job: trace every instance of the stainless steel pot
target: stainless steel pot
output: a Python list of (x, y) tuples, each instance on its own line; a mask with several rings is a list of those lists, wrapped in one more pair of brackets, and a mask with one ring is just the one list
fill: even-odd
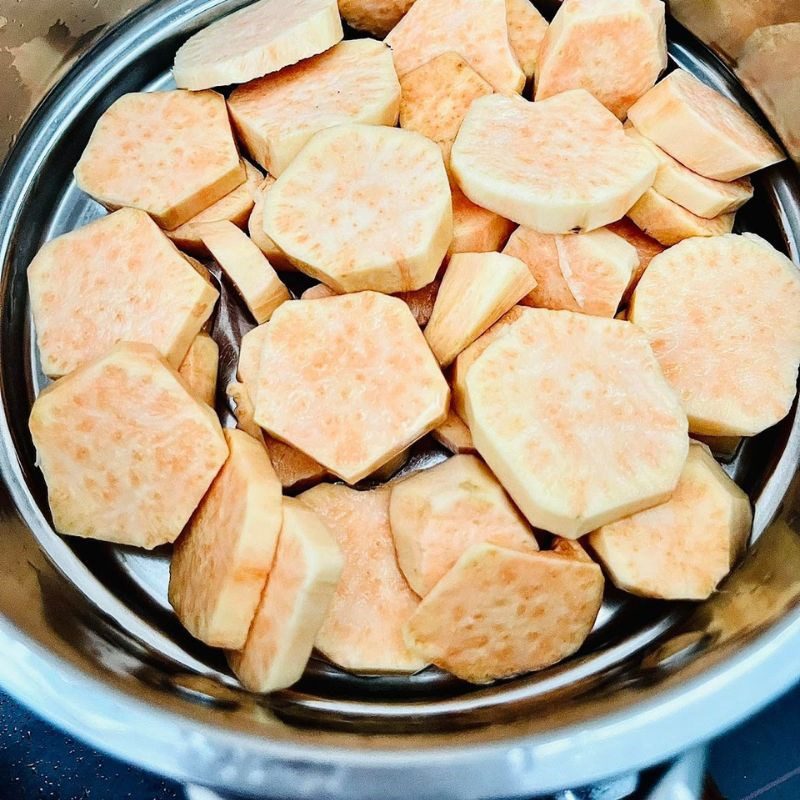
[[(6, 488), (0, 497), (0, 684), (43, 716), (101, 748), (166, 775), (244, 795), (307, 798), (477, 798), (531, 796), (629, 773), (666, 760), (718, 734), (784, 691), (800, 676), (800, 498), (797, 472), (800, 426), (796, 407), (782, 424), (745, 445), (728, 467), (755, 501), (755, 530), (750, 554), (715, 597), (702, 605), (649, 603), (610, 592), (595, 630), (579, 656), (551, 670), (481, 689), (466, 686), (432, 669), (410, 678), (354, 678), (316, 659), (297, 688), (267, 698), (244, 693), (230, 677), (219, 655), (193, 642), (170, 614), (165, 596), (167, 558), (91, 542), (63, 540), (53, 533), (26, 423), (32, 400), (43, 381), (31, 339), (25, 268), (41, 242), (97, 215), (101, 210), (76, 190), (70, 173), (96, 119), (114, 98), (127, 91), (168, 86), (168, 67), (177, 45), (198, 27), (244, 4), (243, 0), (157, 0), (114, 27), (76, 63), (43, 102), (20, 135), (0, 177), (0, 394), (0, 464)], [(740, 217), (740, 227), (761, 233), (798, 260), (800, 248), (800, 183), (795, 166), (786, 163), (758, 177), (756, 199)], [(727, 68), (685, 30), (670, 26), (672, 59), (759, 113)]]

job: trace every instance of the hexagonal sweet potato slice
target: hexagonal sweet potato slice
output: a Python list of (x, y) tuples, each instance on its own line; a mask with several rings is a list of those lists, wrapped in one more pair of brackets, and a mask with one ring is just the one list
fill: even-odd
[(28, 268), (30, 297), (43, 371), (50, 377), (60, 377), (108, 350), (117, 341), (124, 340), (151, 343), (177, 368), (212, 311), (219, 294), (185, 259), (145, 213), (134, 209), (123, 209), (48, 242), (41, 248)]
[(638, 131), (688, 168), (708, 178), (730, 181), (784, 160), (785, 155), (764, 130), (740, 107), (684, 70), (676, 69), (651, 89), (629, 109), (628, 117)]
[(291, 686), (300, 679), (313, 649), (315, 639), (328, 613), (343, 567), (343, 556), (331, 533), (316, 514), (295, 498), (284, 498), (283, 503), (283, 522), (272, 567), (245, 644), (241, 650), (227, 654), (229, 663), (242, 684), (251, 691), (265, 693)]
[(634, 294), (629, 313), (631, 321), (647, 333), (665, 376), (681, 398), (693, 433), (717, 436), (751, 436), (775, 424), (787, 414), (795, 397), (800, 351), (800, 277), (791, 261), (758, 236), (732, 235), (685, 240), (653, 259)]
[(630, 140), (617, 119), (585, 90), (572, 90), (536, 103), (496, 94), (476, 100), (468, 111), (452, 149), (451, 170), (462, 191), (475, 203), (506, 218), (544, 233), (562, 234), (597, 228), (619, 219), (652, 183), (658, 163), (647, 148)]
[(698, 216), (665, 197), (653, 189), (648, 189), (628, 212), (629, 218), (647, 234), (665, 246), (670, 246), (690, 237), (713, 237), (732, 232), (736, 213), (722, 214), (712, 219), (707, 219)]
[(706, 178), (690, 170), (637, 131), (633, 126), (628, 125), (625, 129), (628, 136), (648, 147), (658, 160), (659, 165), (652, 189), (661, 195), (683, 207), (693, 214), (706, 219), (711, 219), (722, 214), (736, 211), (753, 196), (753, 188), (749, 177), (730, 182), (719, 181)]
[(448, 51), (458, 52), (480, 76), (491, 84), (496, 91), (508, 93), (519, 92), (524, 87), (525, 77), (510, 44), (505, 0), (484, 0), (479, 5), (470, 0), (418, 0), (385, 39), (391, 47), (397, 72), (401, 78), (412, 70)]
[(262, 443), (241, 430), (224, 430), (230, 454), (174, 548), (170, 569), (169, 600), (180, 621), (194, 637), (212, 646), (237, 649), (244, 645), (270, 569), (282, 522), (282, 490)]
[(667, 64), (665, 6), (662, 0), (564, 0), (544, 35), (539, 55), (536, 84), (536, 100), (542, 100), (567, 90), (579, 88), (587, 90), (619, 118), (624, 119), (630, 106), (651, 88)]
[(469, 428), (452, 408), (445, 421), (432, 431), (432, 437), (454, 454), (472, 454), (476, 453)]
[(750, 532), (752, 517), (749, 498), (726, 474), (703, 444), (693, 443), (674, 494), (665, 503), (605, 526), (589, 535), (589, 543), (599, 557), (614, 584), (625, 591), (647, 597), (676, 600), (702, 600), (710, 596), (741, 555)]
[(405, 628), (406, 642), (419, 655), (460, 678), (476, 684), (544, 668), (560, 661), (577, 651), (591, 631), (602, 601), (604, 581), (601, 570), (596, 564), (554, 552), (524, 552), (481, 542), (469, 548), (423, 600)]
[(241, 228), (246, 227), (254, 206), (259, 187), (264, 178), (256, 167), (245, 160), (246, 181), (235, 189), (182, 225), (167, 232), (167, 236), (182, 250), (193, 255), (204, 256), (208, 254), (200, 236), (201, 226), (205, 223), (227, 220)]
[(188, 221), (245, 182), (246, 174), (233, 138), (224, 98), (215, 92), (168, 91), (126, 94), (114, 102), (99, 119), (74, 172), (78, 187), (109, 208), (132, 207), (148, 212), (162, 228), (172, 229)]
[(466, 375), (466, 417), (477, 449), (533, 526), (573, 539), (607, 523), (666, 500), (675, 488), (688, 449), (687, 420), (676, 396), (664, 378), (644, 333), (630, 323), (562, 311), (530, 309), (482, 353)]
[(535, 72), (542, 41), (548, 26), (547, 22), (530, 0), (506, 0), (508, 33), (511, 46), (522, 69), (527, 79), (532, 78)]
[(249, 238), (245, 233), (228, 220), (204, 224), (201, 233), (202, 241), (213, 257), (235, 286), (257, 323), (261, 324), (269, 320), (276, 308), (292, 297), (289, 292), (259, 248)]
[(175, 83), (182, 88), (196, 90), (250, 81), (327, 50), (342, 39), (343, 33), (336, 0), (260, 0), (218, 20), (189, 38), (176, 52), (173, 68)]
[(256, 421), (271, 434), (304, 452), (350, 484), (365, 478), (445, 419), (449, 402), (448, 386), (408, 307), (398, 299), (369, 291), (316, 300), (290, 302), (279, 308), (268, 325), (262, 355), (256, 404)]
[(266, 256), (273, 268), (279, 271), (296, 271), (295, 267), (287, 258), (283, 252), (267, 235), (264, 229), (263, 218), (263, 208), (266, 195), (276, 180), (273, 176), (267, 175), (260, 185), (256, 195), (254, 205), (248, 221), (248, 232), (252, 240)]
[(428, 344), (442, 366), (448, 366), (464, 348), (470, 344), (522, 298), (532, 291), (536, 284), (532, 274), (524, 262), (511, 256), (498, 253), (464, 253), (452, 256), (442, 281), (425, 334)]
[(442, 463), (397, 482), (392, 486), (389, 515), (399, 566), (412, 589), (422, 597), (428, 594), (468, 548), (477, 543), (486, 542), (511, 549), (536, 552), (539, 548), (529, 526), (512, 504), (502, 487), (480, 459), (472, 455), (457, 455)]
[(413, 4), (416, 0), (339, 0), (339, 11), (345, 21), (354, 29), (368, 32), (375, 36), (383, 37), (387, 35)]
[(472, 252), (470, 253), (499, 251), (503, 248), (516, 226), (513, 222), (471, 202), (457, 186), (452, 186), (453, 221), (453, 238), (449, 250), (449, 254)]
[(215, 400), (219, 358), (219, 349), (215, 341), (206, 332), (201, 332), (194, 340), (177, 371), (188, 385), (195, 397), (213, 408)]
[(317, 133), (270, 189), (264, 201), (264, 226), (267, 234), (299, 269), (341, 292), (373, 290), (389, 293), (419, 289), (434, 280), (452, 239), (452, 211), (449, 185), (439, 149), (429, 140), (416, 133), (380, 126), (352, 124), (338, 126)]
[(182, 380), (151, 345), (124, 342), (45, 389), (33, 404), (29, 425), (40, 468), (44, 476), (55, 530), (64, 534), (150, 548), (176, 540), (227, 457), (229, 451), (214, 411), (193, 397)]
[(240, 138), (253, 158), (277, 178), (300, 150), (316, 132), (335, 125), (351, 122), (393, 126), (397, 122), (400, 99), (400, 87), (389, 48), (382, 43), (368, 38), (341, 42), (322, 54), (236, 88), (228, 98), (228, 107)]
[(331, 661), (352, 672), (369, 673), (416, 672), (427, 663), (406, 648), (402, 633), (404, 626), (419, 604), (419, 599), (410, 589), (398, 567), (389, 521), (389, 487), (368, 491), (357, 491), (342, 485), (322, 484), (300, 495), (299, 499), (317, 513), (332, 533), (344, 555), (344, 569), (325, 621), (317, 636), (316, 647)]
[(626, 217), (607, 226), (608, 230), (623, 238), (636, 249), (639, 259), (638, 265), (634, 269), (631, 280), (622, 301), (627, 301), (644, 273), (653, 257), (664, 251), (665, 247), (654, 239), (646, 234)]

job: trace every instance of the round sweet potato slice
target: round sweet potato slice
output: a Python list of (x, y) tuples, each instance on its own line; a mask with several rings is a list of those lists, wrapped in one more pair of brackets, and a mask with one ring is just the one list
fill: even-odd
[(748, 497), (726, 474), (703, 444), (693, 443), (674, 494), (667, 502), (605, 526), (589, 535), (589, 543), (600, 559), (614, 584), (625, 591), (642, 596), (674, 600), (700, 600), (708, 598), (743, 553), (753, 518)]
[(384, 37), (389, 33), (413, 4), (416, 0), (339, 0), (339, 11), (348, 24), (357, 30), (368, 32), (375, 36)]
[(477, 449), (533, 526), (573, 539), (607, 523), (668, 499), (676, 484), (688, 450), (687, 421), (676, 396), (664, 378), (644, 333), (629, 323), (562, 311), (530, 309), (482, 353), (466, 375), (466, 417)]
[(543, 101), (532, 103), (517, 97), (493, 95), (475, 100), (467, 114), (452, 149), (451, 170), (462, 191), (475, 203), (513, 221), (544, 233), (564, 234), (597, 228), (619, 219), (652, 184), (658, 163), (647, 148), (630, 140), (625, 134), (621, 123), (584, 89), (565, 92)]
[(438, 146), (419, 134), (387, 127), (354, 124), (337, 126), (317, 133), (267, 193), (264, 206), (264, 226), (267, 234), (300, 270), (342, 292), (373, 290), (388, 293), (420, 289), (433, 281), (452, 240), (452, 213), (449, 183)]
[(508, 33), (511, 46), (520, 65), (527, 79), (532, 78), (535, 72), (542, 41), (548, 26), (547, 22), (530, 0), (506, 0)]
[(215, 401), (219, 359), (219, 349), (217, 343), (206, 332), (201, 332), (192, 343), (178, 370), (179, 374), (187, 384), (194, 395), (200, 400), (213, 408)]
[(749, 234), (731, 235), (686, 240), (654, 258), (634, 293), (629, 314), (632, 321), (647, 334), (664, 374), (679, 396), (689, 418), (691, 432), (715, 436), (752, 436), (775, 424), (788, 413), (795, 395), (800, 353), (800, 278), (792, 262), (761, 238)]

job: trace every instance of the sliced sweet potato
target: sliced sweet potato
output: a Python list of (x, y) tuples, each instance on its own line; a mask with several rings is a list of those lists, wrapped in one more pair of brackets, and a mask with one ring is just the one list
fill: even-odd
[(490, 252), (501, 250), (516, 226), (513, 222), (471, 202), (457, 186), (452, 186), (453, 221), (453, 238), (449, 250), (449, 254), (464, 253)]
[(533, 104), (521, 98), (493, 95), (476, 100), (468, 111), (452, 149), (451, 170), (462, 191), (475, 203), (506, 218), (544, 233), (562, 234), (597, 228), (619, 219), (652, 183), (657, 167), (656, 159), (645, 147), (630, 140), (617, 119), (584, 89), (567, 92)]
[(749, 498), (727, 475), (703, 444), (693, 443), (674, 494), (665, 503), (602, 527), (590, 535), (589, 543), (599, 557), (614, 584), (625, 591), (647, 597), (677, 600), (702, 600), (710, 596), (743, 552), (750, 532), (752, 517)]
[(330, 660), (350, 671), (361, 673), (415, 672), (425, 666), (426, 662), (409, 651), (403, 640), (402, 629), (419, 604), (419, 599), (410, 589), (398, 568), (389, 521), (389, 487), (360, 492), (341, 485), (322, 484), (301, 494), (299, 499), (316, 512), (332, 533), (344, 555), (344, 568), (328, 614), (316, 640), (316, 646)]
[(629, 109), (628, 117), (638, 131), (688, 168), (708, 178), (730, 181), (784, 160), (785, 155), (764, 130), (740, 107), (684, 70), (676, 69), (649, 91)]
[(387, 35), (413, 4), (416, 0), (339, 0), (339, 10), (341, 15), (348, 24), (355, 29), (368, 32), (375, 36), (383, 37)]
[(693, 433), (717, 436), (750, 436), (772, 426), (788, 413), (795, 395), (800, 351), (800, 277), (791, 261), (758, 236), (732, 235), (685, 240), (653, 259), (634, 294), (629, 312), (631, 321), (647, 333), (665, 376), (682, 400)]
[(257, 323), (261, 324), (269, 320), (276, 308), (291, 298), (289, 291), (258, 247), (250, 240), (248, 236), (232, 223), (228, 221), (203, 224), (201, 234), (202, 241), (218, 264), (234, 284)]
[(228, 653), (229, 663), (242, 684), (251, 691), (265, 693), (289, 687), (300, 679), (313, 649), (315, 639), (328, 613), (343, 567), (343, 556), (331, 533), (317, 515), (301, 502), (292, 498), (284, 498), (283, 503), (283, 522), (272, 567), (245, 644), (239, 651)]
[(172, 229), (188, 221), (245, 182), (246, 172), (234, 142), (224, 98), (215, 92), (169, 91), (125, 94), (114, 102), (99, 119), (74, 172), (78, 187), (109, 208), (132, 207), (148, 212), (162, 228)]
[(400, 86), (394, 69), (391, 52), (385, 44), (371, 39), (342, 41), (324, 53), (236, 88), (227, 100), (231, 116), (240, 138), (253, 158), (276, 178), (281, 174), (300, 150), (316, 132), (335, 125), (351, 122), (393, 126), (397, 122), (400, 99)]
[(455, 454), (468, 454), (475, 453), (475, 449), (469, 429), (455, 411), (450, 410), (445, 421), (432, 431), (432, 436), (442, 445)]
[(250, 81), (327, 50), (342, 39), (343, 31), (336, 0), (260, 0), (218, 20), (189, 38), (176, 52), (173, 68), (175, 83), (182, 88), (196, 90)]
[(195, 397), (213, 408), (215, 400), (219, 358), (219, 349), (215, 341), (206, 332), (201, 332), (194, 340), (177, 371), (188, 385)]
[(144, 211), (123, 209), (50, 241), (43, 246), (28, 268), (30, 298), (43, 372), (50, 377), (60, 377), (105, 352), (118, 340), (152, 343), (176, 369), (180, 365), (191, 344), (212, 312), (219, 293), (185, 260)]
[(389, 293), (419, 289), (434, 280), (452, 239), (452, 215), (450, 189), (439, 149), (430, 141), (417, 133), (380, 126), (349, 124), (318, 132), (271, 188), (265, 198), (264, 224), (267, 234), (299, 269), (341, 292), (373, 290)]
[(440, 464), (415, 474), (394, 484), (391, 491), (389, 517), (399, 566), (410, 586), (421, 597), (426, 596), (469, 547), (482, 542), (489, 542), (498, 546), (526, 551), (537, 551), (539, 547), (529, 526), (512, 504), (502, 487), (480, 459), (472, 455), (457, 455)]
[(524, 552), (481, 542), (469, 548), (422, 601), (404, 629), (408, 645), (423, 658), (467, 681), (481, 683), (548, 667), (574, 653), (583, 643), (591, 630), (601, 605), (604, 581), (601, 570), (596, 564), (551, 552)]
[(625, 119), (628, 108), (651, 88), (667, 64), (667, 51), (665, 21), (665, 6), (662, 0), (564, 0), (544, 35), (539, 56), (536, 80), (536, 100), (542, 100), (568, 90), (581, 88), (587, 90), (619, 118)]
[(686, 415), (662, 374), (644, 333), (630, 323), (562, 311), (530, 309), (482, 353), (466, 374), (466, 417), (477, 449), (532, 525), (573, 540), (597, 527), (666, 500), (675, 488), (688, 447)]
[(282, 490), (262, 443), (241, 430), (224, 430), (230, 453), (186, 529), (176, 542), (170, 568), (169, 599), (180, 621), (193, 636), (212, 646), (237, 649), (244, 645), (270, 569), (282, 522)]
[(282, 250), (269, 238), (264, 230), (263, 219), (263, 212), (264, 200), (268, 191), (274, 184), (276, 179), (268, 174), (260, 185), (255, 198), (255, 203), (248, 222), (248, 231), (251, 238), (268, 259), (273, 268), (279, 271), (296, 271), (295, 267), (286, 257)]
[(320, 299), (337, 295), (340, 294), (321, 282), (310, 287), (303, 292), (300, 297), (301, 300), (307, 300)]
[(690, 237), (714, 237), (732, 232), (735, 213), (722, 214), (712, 219), (706, 219), (696, 215), (652, 189), (648, 189), (627, 213), (628, 217), (647, 234), (665, 246), (670, 246)]
[(33, 405), (29, 425), (40, 468), (45, 478), (54, 528), (64, 534), (150, 548), (176, 540), (229, 453), (218, 419), (211, 409), (193, 397), (182, 380), (152, 345), (124, 342), (43, 390)]
[(452, 256), (442, 281), (430, 320), (425, 330), (425, 338), (442, 367), (448, 366), (464, 348), (470, 344), (522, 298), (532, 291), (536, 283), (530, 270), (520, 259), (498, 253), (465, 253)]
[(607, 226), (610, 231), (625, 239), (628, 243), (634, 246), (639, 257), (638, 265), (634, 270), (628, 287), (622, 301), (627, 301), (645, 270), (654, 256), (664, 251), (665, 247), (651, 237), (646, 234), (627, 218), (624, 218)]
[(254, 406), (252, 400), (245, 384), (237, 381), (232, 381), (226, 388), (226, 395), (232, 400), (235, 405), (234, 413), (237, 421), (237, 428), (247, 433), (256, 439), (263, 439), (260, 427), (255, 423), (254, 416)]
[(472, 0), (418, 0), (386, 38), (386, 42), (391, 46), (398, 75), (401, 77), (445, 52), (452, 51), (459, 53), (479, 75), (498, 91), (507, 93), (520, 92), (524, 86), (525, 78), (510, 43), (505, 0), (484, 0), (479, 5)]
[(237, 376), (254, 394), (260, 372), (261, 356), (267, 334), (267, 326), (263, 324), (257, 326), (246, 333), (241, 339), (239, 357), (237, 368)]
[(547, 22), (530, 0), (506, 0), (508, 35), (512, 49), (527, 79), (533, 78), (535, 72), (542, 41), (548, 26)]
[(268, 325), (262, 355), (256, 404), (256, 421), (272, 435), (301, 450), (350, 484), (365, 478), (445, 419), (449, 400), (448, 386), (408, 307), (398, 299), (369, 291), (316, 300), (290, 302), (279, 308)]

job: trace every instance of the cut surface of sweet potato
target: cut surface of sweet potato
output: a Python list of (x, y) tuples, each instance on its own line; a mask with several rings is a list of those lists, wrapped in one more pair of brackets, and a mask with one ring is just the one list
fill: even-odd
[(299, 269), (341, 292), (372, 290), (390, 293), (417, 289), (432, 283), (452, 240), (452, 211), (449, 185), (439, 149), (431, 141), (416, 133), (380, 126), (354, 124), (337, 126), (317, 133), (266, 194), (264, 209), (264, 230)]
[(482, 542), (489, 542), (498, 546), (526, 551), (537, 551), (539, 547), (528, 524), (512, 504), (502, 487), (480, 459), (472, 455), (457, 455), (438, 465), (415, 474), (392, 485), (390, 504), (390, 522), (399, 566), (410, 586), (421, 597), (426, 596), (469, 547)]
[(709, 597), (743, 552), (750, 532), (752, 518), (749, 498), (726, 474), (703, 444), (693, 443), (674, 494), (667, 502), (605, 526), (589, 535), (589, 543), (602, 562), (611, 580), (621, 589), (641, 596), (677, 600), (701, 600)]
[(315, 132), (340, 124), (351, 122), (393, 126), (397, 122), (400, 99), (400, 85), (396, 75), (390, 50), (385, 44), (371, 39), (346, 40), (317, 56), (236, 88), (227, 100), (232, 119), (241, 139), (252, 157), (276, 178), (281, 174)]
[(605, 524), (668, 499), (676, 484), (688, 450), (687, 421), (676, 396), (664, 378), (644, 333), (629, 323), (562, 311), (530, 309), (481, 354), (466, 374), (466, 417), (477, 449), (533, 526), (573, 539)]
[(340, 14), (349, 25), (357, 30), (368, 32), (375, 36), (384, 37), (391, 31), (416, 0), (338, 0)]
[(177, 51), (173, 67), (173, 76), (178, 87), (194, 90), (250, 81), (327, 50), (342, 39), (343, 31), (336, 0), (260, 0), (218, 20), (189, 38)]
[(630, 106), (651, 88), (667, 64), (667, 49), (665, 23), (665, 6), (662, 0), (564, 0), (544, 35), (539, 54), (536, 82), (536, 100), (542, 100), (568, 90), (581, 88), (587, 90), (619, 118), (624, 119)]
[(301, 300), (307, 300), (320, 299), (337, 295), (340, 293), (322, 283), (318, 283), (310, 287), (303, 292), (300, 297)]
[(150, 548), (176, 540), (227, 457), (228, 449), (215, 412), (191, 396), (183, 381), (151, 345), (124, 342), (43, 390), (33, 405), (29, 425), (40, 468), (44, 476), (55, 530), (64, 534)]
[(453, 238), (449, 250), (450, 254), (500, 251), (516, 227), (515, 223), (470, 201), (457, 186), (452, 186), (453, 225)]
[(432, 436), (441, 444), (454, 454), (472, 454), (476, 452), (469, 429), (466, 424), (455, 411), (451, 410), (445, 421), (432, 431)]
[(265, 693), (289, 687), (299, 680), (311, 655), (316, 637), (326, 617), (343, 569), (343, 556), (331, 533), (317, 515), (301, 502), (292, 498), (284, 498), (283, 503), (283, 522), (272, 567), (245, 644), (239, 651), (228, 653), (229, 663), (242, 684), (251, 691)]
[(800, 351), (800, 279), (792, 262), (761, 238), (748, 234), (688, 239), (654, 258), (633, 295), (629, 318), (647, 334), (667, 380), (677, 392), (689, 418), (691, 432), (715, 436), (751, 436), (775, 424), (788, 413), (795, 395)]
[(254, 205), (248, 221), (248, 232), (252, 240), (266, 256), (273, 268), (279, 271), (296, 271), (295, 267), (286, 257), (282, 250), (268, 237), (264, 229), (263, 218), (263, 208), (266, 195), (276, 180), (273, 176), (267, 175), (260, 185), (256, 194)]
[(408, 307), (398, 299), (369, 291), (355, 294), (283, 304), (270, 321), (263, 346), (256, 404), (256, 421), (272, 435), (301, 450), (350, 484), (365, 478), (445, 419), (449, 400), (449, 388)]
[(27, 269), (32, 310), (43, 371), (50, 377), (59, 377), (107, 351), (115, 343), (122, 340), (152, 343), (175, 368), (179, 366), (193, 341), (212, 312), (218, 293), (186, 260), (144, 212), (133, 209), (123, 209), (48, 242), (40, 250)]
[(644, 273), (653, 257), (664, 251), (665, 247), (654, 239), (646, 234), (626, 217), (607, 226), (609, 230), (624, 239), (635, 248), (639, 257), (639, 262), (634, 270), (623, 300), (627, 301)]
[(511, 256), (498, 253), (465, 253), (453, 255), (442, 280), (430, 320), (425, 330), (425, 338), (442, 367), (448, 366), (464, 348), (470, 344), (522, 298), (529, 294), (536, 284), (532, 274), (524, 262)]
[(246, 173), (233, 138), (224, 98), (215, 92), (167, 91), (125, 94), (114, 102), (101, 116), (75, 169), (76, 182), (81, 189), (108, 208), (133, 207), (147, 212), (165, 229), (176, 228), (221, 199), (246, 181)]
[(547, 22), (530, 0), (506, 0), (508, 33), (510, 44), (527, 79), (532, 78), (535, 72), (542, 41), (548, 26)]
[(212, 646), (237, 649), (244, 645), (270, 569), (282, 522), (282, 494), (280, 485), (262, 443), (241, 430), (224, 430), (230, 453), (227, 460), (215, 478), (188, 526), (175, 544), (170, 569), (169, 600), (180, 621), (194, 637)]
[(407, 644), (423, 658), (467, 681), (481, 683), (547, 667), (571, 655), (582, 645), (592, 628), (601, 604), (604, 582), (601, 570), (596, 564), (552, 552), (524, 552), (482, 543), (471, 546), (422, 601), (405, 628)]
[(473, 202), (506, 218), (544, 233), (561, 234), (597, 228), (619, 219), (652, 183), (658, 163), (647, 148), (630, 140), (625, 134), (621, 123), (584, 89), (567, 92), (533, 104), (521, 98), (493, 95), (476, 100), (468, 111), (452, 149), (451, 169), (461, 189)]
[(266, 323), (255, 327), (242, 336), (240, 344), (239, 359), (237, 367), (237, 377), (248, 387), (250, 391), (254, 393), (259, 378), (262, 352), (266, 338), (268, 329)]
[(484, 0), (479, 4), (471, 0), (418, 0), (385, 39), (391, 47), (397, 72), (401, 78), (412, 70), (430, 61), (443, 53), (451, 51), (459, 53), (479, 75), (497, 91), (507, 93), (520, 92), (524, 86), (525, 77), (510, 44), (505, 0)]
[(257, 323), (261, 324), (269, 320), (275, 310), (283, 303), (292, 297), (288, 290), (259, 248), (255, 245), (245, 233), (228, 220), (204, 224), (201, 233), (202, 241), (213, 257), (235, 286)]
[(706, 177), (729, 182), (783, 160), (785, 155), (764, 130), (740, 107), (684, 70), (676, 69), (649, 91), (629, 109), (629, 118), (637, 130), (688, 168)]
[(409, 587), (398, 566), (389, 522), (389, 487), (360, 492), (341, 485), (322, 484), (301, 494), (299, 499), (316, 512), (332, 533), (344, 555), (344, 566), (338, 586), (324, 623), (316, 639), (316, 646), (330, 660), (348, 670), (359, 673), (414, 673), (426, 665), (425, 661), (409, 651), (403, 639), (402, 629), (419, 604), (419, 599)]
[(180, 375), (188, 385), (195, 397), (213, 408), (215, 400), (219, 358), (219, 348), (215, 341), (205, 332), (200, 332), (192, 343), (178, 370)]

